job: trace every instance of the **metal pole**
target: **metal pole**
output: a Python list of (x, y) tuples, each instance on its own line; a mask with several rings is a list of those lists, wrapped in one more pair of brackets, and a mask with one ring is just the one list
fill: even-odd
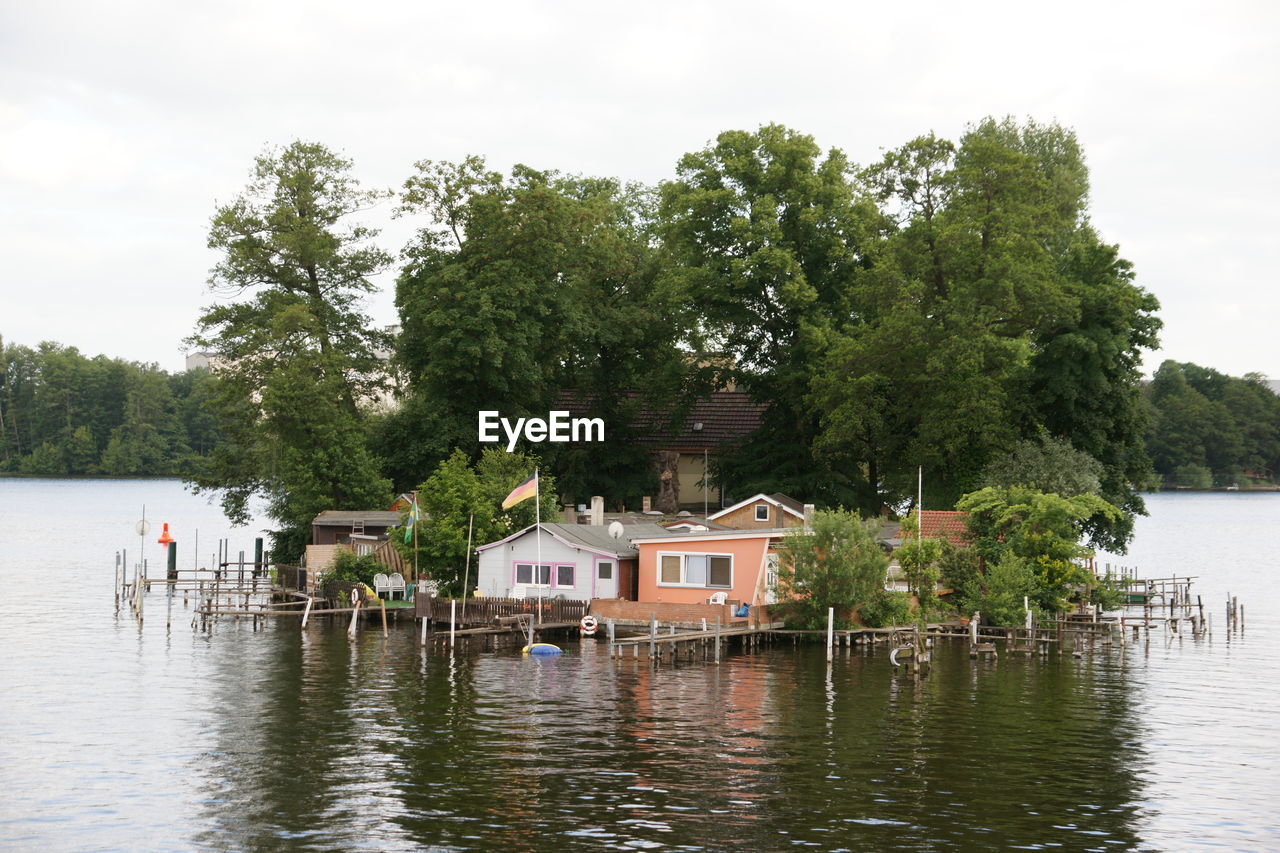
[(453, 647), (455, 643), (456, 617), (457, 607), (457, 603), (456, 599), (451, 600), (450, 617), (450, 646)]
[[(540, 485), (539, 470), (535, 468), (534, 478), (535, 484), (535, 535), (536, 541), (537, 563), (535, 580), (539, 582), (538, 588), (539, 592), (538, 603), (538, 623), (542, 624), (542, 616), (544, 587), (541, 583), (541, 572), (542, 568), (541, 555), (540, 510)], [(550, 582), (549, 575), (546, 581)]]
[(468, 588), (469, 584), (469, 565), (471, 549), (474, 517), (474, 512), (469, 517), (467, 550), (466, 553), (466, 560), (464, 572), (464, 584), (462, 590), (463, 604), (462, 613), (462, 617), (465, 622), (465, 618), (466, 605), (469, 594)]

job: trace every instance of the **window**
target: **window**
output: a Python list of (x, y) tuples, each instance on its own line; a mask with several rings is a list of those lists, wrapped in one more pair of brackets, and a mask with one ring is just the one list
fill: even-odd
[(661, 582), (664, 584), (678, 584), (682, 583), (682, 559), (680, 555), (663, 555), (661, 558)]
[(572, 564), (561, 564), (556, 566), (556, 586), (573, 588), (575, 580), (575, 566)]
[(659, 584), (666, 586), (679, 586), (732, 589), (732, 557), (728, 555), (686, 554), (659, 554)]
[(546, 586), (550, 585), (551, 572), (551, 564), (541, 564), (539, 573), (540, 579), (535, 582), (533, 573), (534, 565), (531, 563), (517, 563), (515, 575), (517, 584)]
[(776, 552), (769, 552), (766, 558), (766, 590), (772, 590), (776, 589), (778, 578), (779, 557)]
[(770, 507), (767, 503), (755, 504), (755, 520), (766, 522), (770, 520)]
[(709, 570), (707, 586), (715, 588), (732, 588), (732, 558), (727, 556), (710, 556), (709, 561)]
[(597, 564), (598, 579), (603, 580), (611, 580), (613, 577), (613, 563), (609, 561), (602, 561)]

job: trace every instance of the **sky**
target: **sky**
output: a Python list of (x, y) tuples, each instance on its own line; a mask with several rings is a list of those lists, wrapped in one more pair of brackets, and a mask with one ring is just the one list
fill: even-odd
[[(863, 164), (929, 130), (953, 140), (986, 115), (1055, 121), (1076, 131), (1091, 170), (1091, 221), (1136, 267), (1138, 283), (1162, 302), (1162, 348), (1144, 357), (1148, 373), (1166, 359), (1195, 362), (1236, 376), (1251, 371), (1280, 378), (1280, 348), (1272, 344), (1280, 306), (1275, 257), (1280, 226), (1280, 160), (1273, 151), (1280, 122), (1280, 3), (1079, 1), (1071, 4), (917, 0), (913, 3), (499, 2), (64, 2), (20, 3), (0, 1), (0, 337), (33, 347), (46, 340), (178, 371), (201, 308), (215, 302), (206, 282), (216, 256), (206, 245), (210, 217), (245, 188), (255, 155), (297, 139), (319, 141), (352, 159), (366, 187), (398, 188), (420, 159), (456, 160), (475, 152), (504, 172), (514, 163), (654, 183), (672, 177), (677, 159), (726, 131), (780, 122)], [(398, 252), (419, 222), (393, 218), (390, 203), (368, 214), (384, 248)], [(365, 307), (379, 325), (396, 323), (390, 273)]]

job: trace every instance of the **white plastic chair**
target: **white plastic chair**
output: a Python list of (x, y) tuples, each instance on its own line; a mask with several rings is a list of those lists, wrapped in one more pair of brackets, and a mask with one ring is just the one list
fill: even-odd
[(712, 594), (707, 600), (708, 604), (717, 605), (723, 605), (727, 603), (727, 592), (721, 591)]
[(390, 580), (386, 574), (382, 573), (377, 573), (374, 577), (374, 588), (375, 592), (379, 597), (383, 597), (384, 593), (390, 594)]
[(389, 594), (393, 599), (397, 592), (403, 600), (406, 596), (406, 582), (402, 575), (398, 572), (391, 574), (389, 581)]

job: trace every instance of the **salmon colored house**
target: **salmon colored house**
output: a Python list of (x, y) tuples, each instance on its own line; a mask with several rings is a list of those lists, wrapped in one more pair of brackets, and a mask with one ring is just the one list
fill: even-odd
[(777, 568), (776, 546), (787, 533), (782, 529), (761, 530), (714, 530), (667, 536), (660, 538), (636, 538), (632, 543), (638, 550), (638, 601), (668, 604), (704, 605), (710, 603), (734, 602), (755, 605), (768, 603)]

